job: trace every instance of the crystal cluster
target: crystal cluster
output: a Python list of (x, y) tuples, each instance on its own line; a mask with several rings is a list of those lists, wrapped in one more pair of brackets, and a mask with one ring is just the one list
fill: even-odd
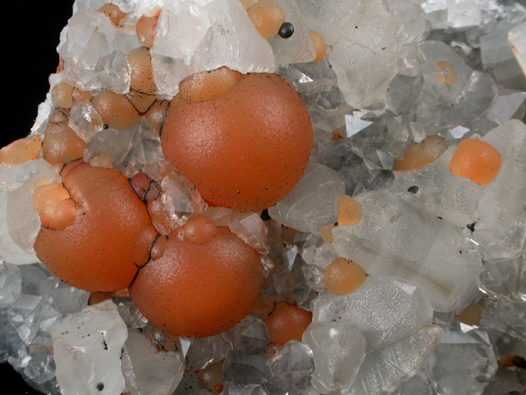
[[(50, 91), (29, 136), (45, 140), (49, 126), (65, 115), (53, 103), (63, 82), (72, 85), (74, 101), (67, 110), (67, 127), (80, 142), (83, 160), (99, 167), (112, 167), (130, 178), (142, 173), (154, 180), (140, 198), (157, 209), (151, 225), (164, 237), (201, 213), (217, 226), (227, 227), (261, 256), (265, 276), (256, 307), (241, 322), (223, 333), (203, 338), (175, 337), (152, 325), (133, 304), (126, 290), (109, 294), (89, 293), (63, 284), (39, 262), (32, 247), (41, 225), (32, 197), (35, 180), (61, 183), (60, 175), (41, 155), (21, 164), (0, 163), (0, 361), (11, 363), (29, 384), (46, 394), (169, 395), (279, 395), (360, 394), (435, 395), (442, 394), (491, 395), (526, 394), (526, 125), (526, 7), (523, 1), (485, 0), (274, 0), (294, 28), (293, 36), (264, 39), (246, 12), (257, 0), (76, 0), (58, 47), (61, 71), (50, 76)], [(242, 73), (276, 73), (296, 90), (308, 110), (314, 130), (314, 144), (304, 176), (286, 197), (263, 212), (238, 212), (222, 207), (208, 207), (195, 186), (164, 158), (159, 135), (164, 121), (146, 110), (156, 107), (162, 113), (179, 91), (178, 83), (190, 75), (225, 66)], [(497, 149), (502, 161), (497, 174), (486, 186), (456, 175), (450, 167), (458, 145), (468, 139), (478, 139)], [(298, 306), (313, 317), (302, 337), (282, 344), (274, 343), (268, 318), (280, 302)], [(358, 263), (368, 275), (355, 291), (338, 296), (325, 275), (338, 257)], [(129, 124), (105, 124), (100, 106), (91, 98), (104, 90), (125, 96), (138, 110)], [(441, 151), (424, 165), (401, 170), (401, 158), (432, 137)], [(137, 89), (132, 58), (146, 47), (151, 57), (151, 78), (157, 91)], [(312, 29), (324, 35), (328, 56), (314, 63), (316, 51), (309, 35)], [(353, 197), (361, 214), (350, 213), (340, 196)], [(109, 3), (119, 10), (100, 12)]]

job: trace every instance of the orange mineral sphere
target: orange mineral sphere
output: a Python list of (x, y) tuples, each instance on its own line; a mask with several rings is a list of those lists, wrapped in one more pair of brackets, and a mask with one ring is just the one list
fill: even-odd
[(133, 192), (128, 180), (123, 174), (113, 169), (94, 168), (82, 161), (76, 161), (65, 166), (61, 173), (63, 183), (76, 205), (74, 223), (61, 230), (55, 230), (42, 226), (34, 245), (37, 256), (49, 269), (57, 277), (69, 285), (92, 292), (111, 292), (123, 289), (130, 285), (137, 271), (137, 267), (134, 261), (134, 252), (135, 246), (144, 230), (150, 226), (150, 219), (145, 205)]
[[(240, 211), (258, 211), (274, 205), (289, 193), (300, 179), (307, 165), (313, 142), (312, 124), (308, 113), (302, 101), (294, 89), (276, 74), (258, 73), (244, 75), (224, 68), (208, 73), (201, 73), (187, 78), (180, 83), (181, 93), (174, 98), (170, 106), (162, 132), (161, 141), (165, 158), (177, 167), (197, 188), (207, 203)], [(194, 88), (198, 93), (192, 94)]]
[(175, 336), (196, 337), (205, 337), (215, 335), (231, 328), (243, 319), (251, 310), (259, 294), (262, 281), (262, 267), (259, 255), (254, 249), (246, 244), (227, 228), (221, 227), (211, 241), (204, 244), (195, 243), (187, 239), (180, 239), (177, 229), (170, 233), (166, 249), (162, 257), (151, 261), (142, 268), (130, 289), (131, 298), (141, 313), (155, 326)]
[(303, 334), (312, 320), (312, 313), (309, 312), (295, 305), (291, 305), (284, 301), (276, 304), (274, 311), (264, 320), (268, 330), (271, 342), (282, 346), (291, 340), (301, 341)]
[(473, 139), (467, 139), (460, 142), (454, 153), (449, 165), (452, 175), (469, 178), (474, 182), (481, 185), (486, 185), (494, 179), (500, 169), (501, 161), (500, 155), (494, 147), (484, 141)]

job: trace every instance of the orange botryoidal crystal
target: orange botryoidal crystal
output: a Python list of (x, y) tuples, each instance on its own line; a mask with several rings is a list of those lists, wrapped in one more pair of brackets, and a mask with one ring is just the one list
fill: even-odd
[[(195, 185), (205, 201), (211, 205), (231, 208), (240, 211), (258, 211), (274, 205), (290, 192), (302, 176), (309, 158), (313, 142), (313, 136), (311, 120), (304, 104), (294, 89), (276, 74), (258, 73), (244, 75), (224, 68), (210, 73), (202, 73), (189, 77), (180, 84), (182, 94), (177, 95), (171, 103), (161, 137), (162, 148), (166, 159), (176, 167)], [(193, 88), (199, 93), (190, 94)], [(207, 91), (211, 92), (207, 98)]]
[(203, 337), (215, 335), (229, 329), (238, 323), (249, 313), (259, 294), (263, 276), (261, 261), (258, 253), (227, 228), (222, 227), (217, 229), (217, 234), (207, 243), (201, 244), (180, 238), (177, 229), (171, 233), (163, 256), (150, 262), (141, 269), (130, 290), (132, 300), (139, 310), (152, 324), (173, 335), (189, 337)]
[(135, 247), (145, 229), (150, 226), (150, 219), (145, 205), (134, 193), (127, 178), (121, 173), (113, 169), (95, 168), (80, 160), (66, 165), (61, 174), (63, 183), (77, 207), (73, 224), (61, 230), (50, 229), (42, 226), (34, 245), (37, 256), (49, 269), (57, 277), (67, 284), (85, 290), (99, 292), (111, 292), (127, 288), (136, 274), (137, 268), (134, 258)]

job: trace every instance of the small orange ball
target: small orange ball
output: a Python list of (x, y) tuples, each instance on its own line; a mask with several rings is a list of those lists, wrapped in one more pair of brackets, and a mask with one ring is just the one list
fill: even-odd
[(501, 157), (497, 150), (492, 146), (484, 141), (473, 139), (467, 139), (461, 141), (454, 153), (449, 165), (451, 171), (453, 175), (468, 178), (474, 182), (481, 185), (486, 185), (494, 179), (500, 169), (501, 163)]
[(271, 342), (280, 345), (284, 345), (291, 340), (301, 341), (303, 334), (311, 322), (313, 314), (295, 305), (291, 305), (284, 301), (276, 304), (274, 311), (264, 320), (268, 330), (270, 339)]
[(333, 294), (339, 296), (346, 295), (358, 289), (365, 280), (367, 275), (364, 269), (354, 262), (343, 258), (338, 258), (327, 267), (324, 273), (324, 282), (327, 290)]

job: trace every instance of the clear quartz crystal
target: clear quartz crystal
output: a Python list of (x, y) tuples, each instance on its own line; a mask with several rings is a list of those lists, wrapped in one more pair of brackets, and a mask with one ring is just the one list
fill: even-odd
[(345, 192), (344, 184), (341, 175), (327, 167), (311, 161), (308, 165), (303, 176), (293, 190), (282, 200), (276, 205), (268, 209), (270, 216), (284, 225), (292, 227), (299, 230), (317, 233), (320, 226), (334, 224), (337, 218), (337, 205), (338, 197)]
[(129, 92), (131, 79), (131, 68), (128, 62), (126, 53), (117, 50), (107, 55), (102, 57), (98, 60), (94, 70), (94, 72), (101, 83), (102, 88), (111, 90), (119, 94), (125, 94)]
[(226, 381), (242, 386), (254, 384), (260, 384), (271, 378), (271, 372), (266, 362), (267, 360), (265, 354), (246, 355), (233, 350), (229, 350), (225, 358), (223, 365), (223, 375)]
[(171, 230), (181, 226), (189, 220), (203, 212), (208, 206), (201, 197), (195, 186), (190, 183), (175, 167), (168, 162), (164, 161), (161, 161), (144, 166), (143, 172), (157, 182), (160, 186), (162, 191), (161, 198), (164, 205), (163, 212), (170, 225)]
[(270, 340), (267, 328), (265, 324), (262, 320), (251, 316), (247, 316), (239, 323), (223, 335), (230, 339), (233, 349), (241, 353), (248, 355), (254, 355), (262, 353), (270, 342)]
[(442, 329), (434, 325), (426, 325), (413, 334), (395, 343), (367, 353), (352, 387), (347, 393), (350, 395), (368, 395), (389, 393), (395, 390), (400, 383), (415, 373), (429, 355), (438, 345), (444, 333)]
[(510, 257), (516, 255), (522, 250), (526, 237), (525, 225), (526, 221), (526, 212), (523, 206), (523, 197), (526, 192), (526, 183), (523, 176), (526, 166), (526, 158), (524, 154), (526, 145), (526, 126), (520, 121), (513, 120), (493, 130), (484, 136), (483, 140), (493, 146), (500, 154), (502, 161), (500, 169), (496, 176), (484, 189), (480, 199), (478, 208), (480, 217), (473, 236), (492, 257)]
[(144, 395), (148, 394), (167, 395), (171, 395), (181, 380), (183, 375), (184, 367), (184, 362), (179, 352), (159, 350), (152, 342), (150, 338), (146, 336), (137, 329), (130, 329), (126, 340), (122, 357), (122, 369), (126, 384), (126, 388), (131, 395)]
[(439, 393), (453, 393), (461, 395), (472, 395), (481, 394), (497, 370), (497, 361), (487, 331), (478, 329), (465, 334), (460, 331), (452, 329), (445, 333), (440, 344), (435, 350), (428, 363), (428, 376)]
[(160, 161), (164, 160), (159, 135), (145, 118), (141, 118), (137, 123), (125, 129), (105, 129), (96, 134), (94, 138), (89, 142), (87, 150), (84, 153), (84, 160), (88, 161), (95, 156), (102, 153), (108, 154), (114, 168), (120, 171), (128, 177), (132, 177), (140, 171), (145, 165), (154, 164)]
[(309, 346), (304, 343), (292, 340), (282, 347), (275, 356), (269, 361), (269, 365), (274, 377), (287, 382), (298, 388), (304, 388), (308, 386), (314, 370), (314, 366), (313, 353)]
[(194, 73), (216, 69), (223, 66), (245, 73), (250, 72), (273, 72), (275, 68), (275, 58), (270, 45), (256, 30), (248, 17), (239, 0), (218, 0), (214, 1), (179, 0), (166, 3), (160, 16), (153, 48), (151, 52), (154, 69), (154, 79), (161, 94), (173, 96), (178, 92), (178, 83), (184, 78)]
[(353, 10), (352, 13), (356, 15), (354, 23), (347, 26), (342, 37), (334, 44), (330, 53), (331, 63), (338, 77), (339, 84), (347, 103), (355, 107), (362, 107), (374, 104), (384, 100), (389, 82), (397, 73), (396, 62), (403, 40), (401, 34), (403, 27), (403, 22), (396, 12), (385, 2), (378, 0), (366, 1), (367, 6), (360, 10)]
[(3, 307), (7, 306), (13, 303), (21, 294), (22, 289), (21, 288), (22, 280), (20, 270), (17, 266), (11, 264), (5, 263), (0, 263), (0, 306)]
[(333, 321), (351, 324), (356, 326), (366, 338), (368, 351), (393, 343), (413, 333), (424, 325), (432, 323), (433, 311), (429, 302), (420, 290), (415, 286), (405, 281), (393, 278), (374, 276), (368, 276), (364, 283), (356, 290), (345, 296), (336, 296), (327, 291), (320, 295), (313, 303), (313, 322), (329, 322)]
[(335, 394), (344, 393), (351, 387), (365, 355), (366, 340), (360, 332), (354, 325), (343, 322), (312, 322), (303, 335), (303, 342), (307, 344), (312, 350), (314, 357), (314, 370), (312, 380), (313, 385), (320, 393), (327, 394)]
[(102, 130), (104, 125), (103, 121), (101, 117), (93, 106), (89, 101), (76, 102), (71, 109), (68, 124), (68, 126), (74, 130), (80, 138), (86, 142), (90, 142), (98, 132)]
[[(66, 33), (66, 38), (60, 47), (62, 49), (61, 54), (62, 58), (67, 62), (67, 69), (71, 77), (78, 76), (73, 80), (85, 88), (93, 88), (99, 85), (96, 81), (94, 70), (100, 58), (110, 54), (115, 50), (113, 44), (117, 31), (117, 26), (111, 22), (109, 18), (104, 14), (91, 9), (76, 12), (68, 22)], [(80, 76), (84, 78), (77, 78)]]
[(256, 213), (235, 213), (234, 211), (230, 224), (228, 225), (231, 231), (238, 235), (243, 241), (254, 248), (258, 252), (263, 255), (268, 254), (269, 250), (267, 239), (267, 229), (260, 215)]
[(60, 327), (52, 332), (53, 340), (53, 347), (57, 369), (57, 380), (63, 392), (72, 395), (119, 394), (125, 390), (125, 381), (121, 369), (121, 362), (122, 348), (128, 335), (127, 328), (118, 313), (117, 307), (112, 301), (108, 300), (96, 305), (87, 307), (80, 312), (66, 317)]

